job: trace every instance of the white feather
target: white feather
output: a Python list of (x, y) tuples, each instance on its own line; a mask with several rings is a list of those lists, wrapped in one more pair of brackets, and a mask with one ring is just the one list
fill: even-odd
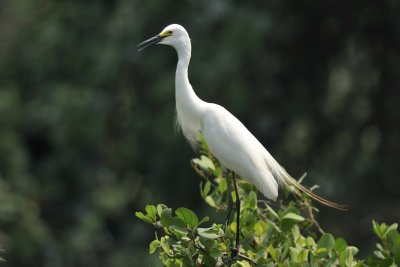
[[(194, 92), (188, 80), (188, 67), (191, 55), (191, 46), (189, 37), (185, 29), (179, 25), (173, 24), (164, 29), (163, 32), (172, 31), (172, 35), (164, 39), (161, 43), (173, 46), (176, 50), (178, 55), (178, 61), (175, 79), (175, 90), (177, 117), (177, 122), (187, 140), (192, 146), (196, 146), (198, 134), (203, 134), (211, 152), (221, 163), (224, 167), (235, 172), (243, 178), (254, 184), (267, 198), (275, 200), (278, 195), (278, 184), (275, 178), (282, 182), (285, 178), (279, 176), (283, 172), (278, 164), (261, 144), (247, 129), (241, 122), (224, 108), (218, 105), (202, 101)], [(274, 179), (273, 173), (277, 175)]]
[(185, 29), (181, 25), (173, 24), (165, 28), (159, 35), (148, 40), (139, 45), (142, 49), (152, 44), (154, 40), (161, 40), (157, 43), (169, 45), (175, 48), (178, 55), (178, 61), (175, 79), (175, 88), (177, 119), (177, 125), (181, 128), (184, 135), (192, 146), (196, 146), (198, 134), (203, 134), (211, 152), (221, 163), (226, 168), (233, 171), (252, 183), (269, 199), (275, 200), (278, 195), (278, 183), (286, 186), (290, 185), (299, 190), (307, 194), (312, 198), (328, 206), (342, 209), (345, 207), (326, 200), (320, 197), (302, 186), (287, 173), (262, 145), (247, 129), (241, 122), (224, 108), (218, 105), (202, 101), (195, 93), (188, 79), (188, 70), (191, 54), (191, 44), (189, 36)]
[(245, 179), (252, 183), (269, 199), (276, 200), (278, 193), (278, 185), (267, 165), (267, 159), (264, 152), (268, 153), (262, 145), (258, 141), (246, 128), (242, 123), (224, 108), (215, 104), (209, 104), (206, 112), (203, 117), (203, 128), (202, 132), (211, 152), (221, 163), (225, 167), (233, 171)]

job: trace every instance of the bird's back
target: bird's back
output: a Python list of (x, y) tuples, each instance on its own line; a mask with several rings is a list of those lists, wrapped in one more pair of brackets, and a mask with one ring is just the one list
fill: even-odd
[(224, 108), (215, 104), (210, 104), (204, 115), (202, 122), (202, 131), (211, 152), (221, 163), (226, 168), (235, 172), (245, 179), (254, 184), (267, 198), (275, 200), (278, 195), (278, 184), (271, 172), (266, 157), (266, 153), (270, 156), (266, 150), (262, 145), (247, 129), (240, 121)]

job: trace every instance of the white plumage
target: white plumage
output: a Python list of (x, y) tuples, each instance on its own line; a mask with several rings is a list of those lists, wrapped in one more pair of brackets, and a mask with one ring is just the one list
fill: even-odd
[(290, 185), (301, 191), (306, 193), (312, 198), (326, 205), (341, 209), (345, 207), (331, 202), (320, 197), (302, 186), (289, 175), (277, 162), (264, 147), (248, 130), (240, 121), (224, 108), (216, 104), (206, 102), (197, 97), (188, 79), (188, 70), (191, 54), (191, 44), (189, 36), (185, 29), (181, 25), (173, 24), (168, 26), (158, 35), (145, 41), (139, 45), (140, 50), (155, 43), (169, 45), (177, 50), (178, 58), (175, 81), (177, 121), (184, 135), (191, 145), (195, 146), (199, 134), (203, 134), (206, 141), (211, 152), (220, 162), (224, 167), (234, 172), (254, 184), (263, 195), (269, 199), (276, 200), (278, 193), (278, 184)]
[(275, 200), (278, 195), (278, 186), (276, 181), (272, 175), (267, 162), (266, 154), (268, 153), (253, 135), (247, 130), (243, 124), (224, 108), (214, 104), (210, 104), (207, 111), (202, 119), (203, 123), (203, 128), (202, 132), (211, 152), (221, 163), (226, 168), (233, 171), (251, 182), (269, 199)]

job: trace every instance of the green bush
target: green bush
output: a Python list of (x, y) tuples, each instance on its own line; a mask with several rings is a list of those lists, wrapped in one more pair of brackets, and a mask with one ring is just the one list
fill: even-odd
[[(239, 254), (235, 259), (231, 259), (231, 252), (236, 232), (236, 221), (231, 219), (228, 225), (211, 222), (209, 217), (200, 218), (192, 211), (183, 207), (179, 208), (174, 211), (163, 204), (153, 205), (147, 205), (144, 213), (136, 211), (136, 216), (147, 223), (151, 224), (157, 229), (155, 238), (150, 244), (150, 253), (158, 253), (163, 266), (221, 266), (225, 265), (240, 266), (339, 266), (343, 267), (370, 266), (398, 266), (400, 262), (400, 235), (397, 229), (398, 225), (394, 223), (390, 226), (373, 222), (373, 229), (379, 240), (376, 251), (364, 261), (355, 257), (359, 251), (356, 247), (348, 245), (345, 239), (324, 232), (314, 218), (314, 213), (319, 211), (312, 204), (311, 200), (305, 195), (295, 192), (295, 200), (290, 200), (289, 190), (284, 191), (284, 200), (280, 201), (277, 209), (272, 208), (270, 202), (257, 197), (257, 192), (254, 186), (242, 180), (238, 180), (238, 187), (241, 203), (240, 226), (240, 247)], [(209, 153), (203, 144), (201, 148), (202, 155), (198, 158), (192, 160), (193, 167), (201, 177), (201, 194), (207, 204), (217, 210), (226, 210), (228, 205), (228, 191), (227, 180), (223, 175), (222, 169), (218, 162)], [(235, 194), (231, 195), (235, 202)]]

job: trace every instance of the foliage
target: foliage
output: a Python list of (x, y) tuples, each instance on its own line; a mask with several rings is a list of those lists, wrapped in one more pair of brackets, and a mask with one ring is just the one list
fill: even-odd
[[(190, 168), (186, 163), (193, 153), (180, 136), (173, 131), (175, 51), (159, 46), (137, 54), (136, 45), (170, 23), (180, 23), (187, 28), (192, 38), (193, 52), (189, 75), (196, 92), (202, 99), (221, 104), (239, 118), (283, 165), (296, 177), (305, 169), (309, 170), (309, 180), (320, 185), (324, 195), (350, 205), (353, 209), (348, 213), (325, 212), (317, 219), (321, 224), (343, 236), (352, 236), (353, 243), (362, 250), (372, 245), (373, 233), (365, 223), (373, 215), (381, 221), (399, 221), (400, 125), (400, 75), (399, 0), (380, 1), (372, 0), (339, 2), (334, 0), (320, 1), (168, 1), (122, 0), (96, 1), (0, 0), (0, 237), (1, 257), (7, 261), (0, 266), (104, 267), (153, 266), (154, 255), (148, 256), (146, 244), (154, 235), (151, 227), (132, 218), (131, 211), (141, 209), (147, 203), (164, 203), (168, 198), (168, 206), (176, 208), (183, 204), (199, 214), (204, 206)], [(338, 219), (341, 227), (335, 229)]]
[[(358, 248), (348, 245), (345, 239), (324, 232), (320, 227), (314, 217), (313, 213), (318, 211), (307, 197), (299, 194), (296, 200), (289, 200), (287, 190), (285, 201), (280, 201), (278, 208), (274, 209), (273, 204), (266, 200), (258, 198), (255, 187), (242, 180), (238, 180), (238, 187), (241, 203), (240, 226), (240, 250), (237, 259), (231, 259), (231, 252), (236, 232), (236, 221), (232, 220), (227, 225), (210, 221), (209, 217), (205, 217), (200, 220), (194, 212), (184, 207), (179, 208), (174, 211), (163, 204), (153, 205), (147, 205), (144, 213), (136, 211), (136, 216), (142, 220), (154, 226), (157, 230), (155, 238), (150, 244), (150, 254), (158, 252), (162, 264), (166, 266), (220, 266), (234, 264), (231, 266), (278, 266), (282, 267), (311, 266), (339, 266), (343, 267), (374, 266), (397, 266), (400, 262), (400, 237), (396, 223), (390, 226), (373, 222), (373, 229), (380, 241), (377, 245), (377, 250), (365, 261), (356, 258)], [(210, 154), (204, 154), (192, 161), (194, 168), (201, 177), (201, 194), (205, 202), (216, 210), (226, 210), (229, 191), (226, 179), (223, 175), (220, 167)], [(236, 194), (231, 194), (234, 199)], [(228, 181), (233, 180), (228, 177)]]
[(376, 244), (377, 250), (368, 259), (368, 263), (372, 266), (400, 266), (400, 235), (398, 229), (398, 224), (396, 223), (389, 226), (384, 223), (379, 224), (373, 221), (373, 229), (376, 235), (380, 239), (381, 243)]

